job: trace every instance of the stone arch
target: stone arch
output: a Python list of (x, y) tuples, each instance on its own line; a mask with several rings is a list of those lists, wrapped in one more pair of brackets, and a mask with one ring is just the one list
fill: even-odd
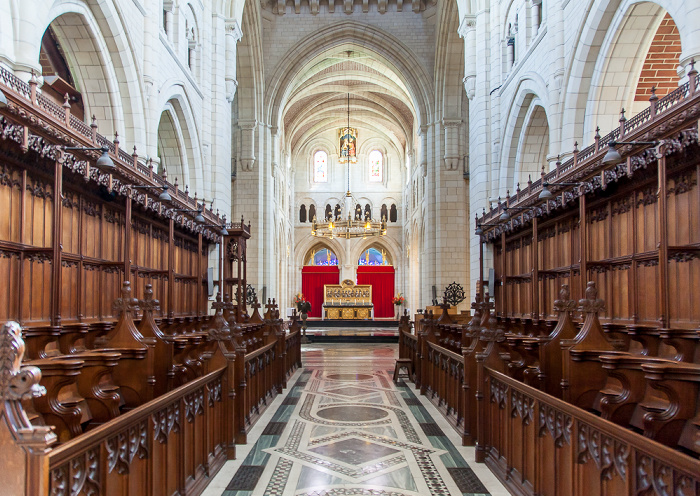
[(74, 12), (67, 12), (54, 18), (47, 29), (52, 30), (63, 54), (76, 88), (81, 95), (85, 111), (85, 121), (90, 122), (91, 116), (95, 116), (102, 134), (112, 136), (119, 128), (123, 128), (123, 118), (120, 102), (119, 88), (115, 84), (116, 74), (110, 65), (109, 51), (99, 33), (99, 28), (93, 23), (94, 19)]
[(83, 94), (86, 105), (86, 118), (95, 114), (98, 120), (99, 132), (109, 138), (117, 131), (122, 137), (122, 146), (146, 147), (146, 130), (142, 89), (139, 84), (140, 78), (132, 50), (124, 36), (114, 35), (126, 31), (115, 6), (112, 2), (104, 2), (87, 4), (76, 0), (57, 0), (47, 3), (46, 8), (37, 8), (36, 2), (20, 2), (17, 15), (24, 19), (39, 19), (34, 23), (21, 23), (17, 38), (24, 42), (16, 50), (20, 56), (16, 69), (23, 70), (22, 63), (27, 57), (28, 69), (39, 69), (39, 56), (43, 34), (50, 25), (54, 27), (60, 42), (68, 42), (66, 47), (68, 63), (81, 87), (87, 90)]
[[(198, 131), (193, 113), (183, 85), (176, 82), (169, 85), (164, 85), (165, 89), (160, 92), (164, 95), (161, 116), (161, 123), (163, 115), (167, 114), (173, 123), (179, 139), (180, 155), (182, 159), (181, 170), (183, 177), (182, 187), (188, 185), (191, 193), (199, 193), (199, 197), (206, 196), (210, 192), (206, 188), (204, 178), (208, 176), (209, 171), (204, 170)], [(173, 181), (174, 179), (166, 162), (165, 166), (168, 173), (169, 180)], [(176, 158), (172, 152), (169, 157), (171, 161)], [(160, 147), (160, 135), (157, 141)], [(160, 123), (158, 129), (160, 132)]]
[[(677, 25), (683, 50), (679, 62), (684, 74), (691, 57), (700, 53), (700, 11), (688, 2), (676, 0), (657, 0), (653, 2), (634, 0), (590, 0), (589, 14), (574, 37), (577, 41), (565, 75), (562, 100), (567, 111), (563, 113), (561, 130), (562, 134), (561, 140), (563, 148), (571, 151), (575, 140), (582, 144), (592, 142), (596, 126), (600, 126), (601, 134), (605, 134), (618, 125), (620, 109), (633, 100), (636, 86), (647, 49), (659, 23), (667, 12)], [(612, 78), (618, 78), (614, 88), (604, 88)], [(620, 66), (618, 62), (625, 53), (629, 61)]]
[(307, 255), (314, 249), (326, 248), (332, 251), (337, 257), (339, 268), (343, 263), (347, 256), (342, 244), (338, 239), (333, 239), (310, 237), (304, 237), (297, 243), (294, 254), (295, 264), (299, 267), (303, 267), (306, 260)]
[[(541, 167), (545, 163), (540, 163), (535, 172), (534, 167), (526, 167), (524, 154), (518, 152), (526, 150), (522, 146), (533, 147), (539, 141), (546, 138), (546, 150), (544, 159), (552, 149), (550, 131), (552, 127), (549, 122), (549, 105), (546, 97), (542, 98), (538, 95), (546, 95), (546, 87), (538, 76), (526, 75), (519, 85), (511, 101), (509, 108), (511, 109), (505, 128), (503, 146), (501, 154), (498, 188), (494, 193), (505, 197), (506, 190), (514, 191), (517, 182), (527, 181), (528, 173), (533, 173), (533, 181), (537, 180)], [(541, 128), (538, 133), (535, 127), (530, 127), (533, 115), (538, 119), (542, 118), (543, 113), (545, 123), (540, 120), (533, 122)], [(542, 114), (537, 111), (538, 107), (542, 109)]]
[(543, 106), (539, 104), (539, 100), (533, 100), (527, 111), (524, 121), (523, 130), (518, 141), (515, 159), (513, 190), (520, 184), (522, 189), (530, 178), (534, 183), (543, 167), (547, 168), (547, 158), (549, 150), (549, 126), (546, 112)]
[(165, 171), (170, 181), (174, 181), (177, 177), (179, 184), (184, 185), (190, 185), (189, 170), (186, 166), (187, 160), (183, 147), (184, 139), (178, 117), (170, 105), (161, 114), (157, 132), (157, 148), (158, 156), (160, 160), (159, 171), (162, 175)]
[(400, 262), (402, 250), (398, 241), (386, 236), (378, 238), (372, 238), (365, 240), (360, 240), (361, 242), (355, 244), (348, 255), (348, 260), (351, 265), (357, 265), (360, 255), (369, 248), (373, 247), (384, 250), (388, 255), (394, 266), (397, 268)]

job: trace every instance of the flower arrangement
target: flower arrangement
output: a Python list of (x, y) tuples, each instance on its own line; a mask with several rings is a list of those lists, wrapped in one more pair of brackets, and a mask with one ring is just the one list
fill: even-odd
[(294, 303), (298, 310), (302, 309), (301, 308), (301, 304), (305, 301), (305, 299), (302, 293), (297, 293), (294, 298)]
[(404, 304), (405, 299), (402, 295), (402, 293), (399, 293), (391, 299), (393, 304), (399, 306)]

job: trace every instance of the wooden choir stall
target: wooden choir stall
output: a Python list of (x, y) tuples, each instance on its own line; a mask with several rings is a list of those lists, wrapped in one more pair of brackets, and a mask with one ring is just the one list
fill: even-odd
[(471, 314), (428, 313), (412, 322), (407, 314), (400, 322), (400, 357), (412, 361), (415, 385), (436, 405), (461, 436), (464, 444), (476, 446), (476, 461), (485, 462), (513, 494), (540, 496), (605, 494), (612, 495), (697, 496), (700, 492), (700, 163), (698, 124), (700, 118), (700, 78), (693, 68), (687, 82), (661, 100), (652, 95), (650, 108), (629, 119), (621, 118), (619, 127), (582, 150), (574, 149), (572, 158), (510, 196), (475, 221), (480, 238), (482, 274), (486, 252), (492, 253), (496, 284), (478, 283)]
[(351, 280), (345, 280), (339, 285), (324, 285), (324, 319), (329, 320), (373, 320), (372, 285), (357, 285)]
[[(229, 223), (160, 174), (148, 163), (99, 134), (97, 121), (88, 126), (70, 114), (70, 105), (58, 106), (38, 93), (35, 78), (27, 84), (0, 67), (0, 87), (9, 103), (0, 113), (0, 271), (5, 289), (0, 296), (0, 446), (4, 461), (0, 479), (3, 494), (37, 496), (137, 494), (160, 495), (198, 495), (227, 459), (235, 458), (235, 444), (245, 443), (247, 433), (275, 395), (282, 391), (290, 374), (300, 365), (300, 334), (297, 322), (282, 322), (275, 301), (268, 301), (262, 314), (256, 301), (248, 311), (245, 301), (245, 242), (251, 235), (251, 224)], [(222, 271), (218, 279), (228, 296), (219, 295), (209, 309), (207, 270), (210, 253), (219, 253)]]

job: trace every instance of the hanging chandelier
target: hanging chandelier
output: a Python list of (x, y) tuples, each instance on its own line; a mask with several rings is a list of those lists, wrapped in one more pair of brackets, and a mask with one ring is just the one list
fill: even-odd
[[(358, 218), (353, 219), (352, 214), (354, 210), (354, 205), (358, 203), (354, 198), (350, 190), (350, 167), (351, 161), (347, 159), (347, 191), (345, 197), (344, 206), (345, 220), (342, 215), (335, 218), (332, 211), (330, 217), (321, 222), (317, 221), (316, 216), (312, 220), (312, 228), (311, 235), (318, 237), (323, 237), (331, 239), (336, 238), (366, 238), (372, 236), (384, 236), (387, 232), (386, 218), (384, 216), (379, 222), (371, 218), (362, 220)], [(347, 128), (350, 129), (350, 93), (348, 93), (347, 108)]]

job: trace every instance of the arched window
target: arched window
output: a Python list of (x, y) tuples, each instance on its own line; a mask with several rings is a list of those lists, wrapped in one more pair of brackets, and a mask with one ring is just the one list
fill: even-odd
[(315, 204), (314, 206), (313, 204), (309, 206), (309, 213), (308, 217), (310, 221), (313, 221), (316, 217), (316, 213)]
[(331, 204), (327, 204), (325, 208), (325, 220), (329, 220), (332, 219), (333, 214), (332, 207), (329, 205)]
[(341, 208), (339, 204), (336, 204), (334, 212), (335, 221), (340, 220), (341, 216)]
[(365, 212), (365, 220), (367, 220), (371, 219), (372, 215), (371, 212), (371, 208), (369, 204), (366, 204), (364, 214)]
[(338, 260), (336, 256), (333, 252), (326, 248), (319, 248), (317, 247), (309, 252), (305, 260), (305, 265), (311, 265), (315, 266), (324, 265), (338, 265)]
[(393, 223), (397, 222), (397, 208), (395, 204), (392, 204), (390, 209), (389, 220), (389, 221)]
[(372, 150), (369, 155), (369, 182), (383, 182), (383, 157), (382, 153), (378, 150)]
[(361, 254), (358, 260), (358, 265), (392, 265), (391, 261), (389, 260), (388, 256), (384, 250), (374, 247), (370, 247)]
[(328, 178), (327, 175), (328, 171), (327, 158), (327, 152), (320, 150), (314, 154), (314, 182), (320, 183), (321, 182), (327, 182)]
[(355, 220), (362, 220), (362, 208), (360, 204), (357, 204), (355, 208), (355, 217), (354, 215)]
[(384, 220), (384, 221), (388, 220), (388, 210), (386, 204), (382, 204), (380, 214), (380, 220)]
[(299, 220), (301, 223), (305, 223), (307, 219), (306, 207), (303, 203), (300, 208), (299, 216)]

